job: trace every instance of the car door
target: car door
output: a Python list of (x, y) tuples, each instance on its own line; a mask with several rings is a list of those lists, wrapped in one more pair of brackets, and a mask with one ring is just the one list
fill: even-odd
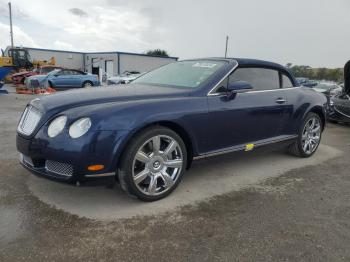
[(82, 83), (84, 79), (84, 73), (79, 71), (73, 70), (71, 70), (70, 81), (70, 86), (73, 87), (77, 88), (82, 87)]
[(51, 80), (56, 88), (63, 88), (67, 87), (67, 77), (69, 73), (70, 75), (70, 70), (61, 70), (53, 76)]
[[(210, 141), (208, 141), (208, 151), (219, 151), (234, 147), (242, 147), (251, 143), (265, 143), (279, 135), (280, 126), (284, 113), (284, 104), (286, 100), (282, 91), (279, 71), (274, 69), (254, 67), (243, 67), (237, 69), (226, 79), (208, 96), (208, 100), (210, 131)], [(226, 90), (228, 83), (236, 81), (244, 81), (249, 83), (253, 88), (252, 90), (244, 93), (238, 93), (229, 99)]]

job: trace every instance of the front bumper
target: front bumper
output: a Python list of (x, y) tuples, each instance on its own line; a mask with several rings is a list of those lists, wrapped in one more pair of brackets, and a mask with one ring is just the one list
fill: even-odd
[[(75, 139), (70, 138), (68, 134), (63, 133), (52, 139), (48, 138), (43, 128), (36, 134), (34, 138), (28, 139), (18, 134), (16, 141), (17, 149), (20, 153), (20, 164), (33, 173), (58, 180), (63, 181), (77, 181), (94, 180), (97, 178), (103, 178), (115, 175), (116, 166), (119, 155), (119, 149), (124, 137), (125, 132), (107, 131), (95, 131), (89, 132), (81, 138)], [(88, 166), (99, 164), (104, 166), (102, 170), (94, 171), (88, 170)]]

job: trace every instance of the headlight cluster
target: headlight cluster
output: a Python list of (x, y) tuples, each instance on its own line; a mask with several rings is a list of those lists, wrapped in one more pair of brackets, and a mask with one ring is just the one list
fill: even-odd
[[(91, 122), (90, 118), (80, 118), (70, 125), (69, 129), (69, 133), (70, 137), (74, 138), (78, 138), (82, 136), (89, 130), (91, 126)], [(48, 128), (48, 135), (49, 137), (53, 138), (60, 134), (66, 126), (67, 118), (66, 116), (58, 116), (51, 122)]]

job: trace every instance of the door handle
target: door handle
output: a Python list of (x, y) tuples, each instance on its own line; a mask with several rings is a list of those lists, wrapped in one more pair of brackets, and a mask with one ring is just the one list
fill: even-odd
[(278, 98), (274, 101), (279, 104), (282, 104), (286, 103), (286, 99), (284, 98)]

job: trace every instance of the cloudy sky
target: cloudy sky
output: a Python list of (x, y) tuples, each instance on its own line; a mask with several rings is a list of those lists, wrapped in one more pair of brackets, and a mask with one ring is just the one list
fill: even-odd
[[(113, 51), (144, 52), (149, 49), (158, 48), (167, 50), (170, 55), (177, 56), (182, 59), (195, 57), (224, 56), (225, 38), (227, 34), (230, 38), (228, 55), (234, 57), (244, 57), (264, 59), (282, 63), (305, 64), (313, 66), (342, 67), (350, 57), (350, 0), (176, 0), (102, 0), (98, 1), (86, 0), (12, 0), (15, 45), (79, 51)], [(7, 0), (0, 0), (0, 47), (4, 48), (10, 44)]]

